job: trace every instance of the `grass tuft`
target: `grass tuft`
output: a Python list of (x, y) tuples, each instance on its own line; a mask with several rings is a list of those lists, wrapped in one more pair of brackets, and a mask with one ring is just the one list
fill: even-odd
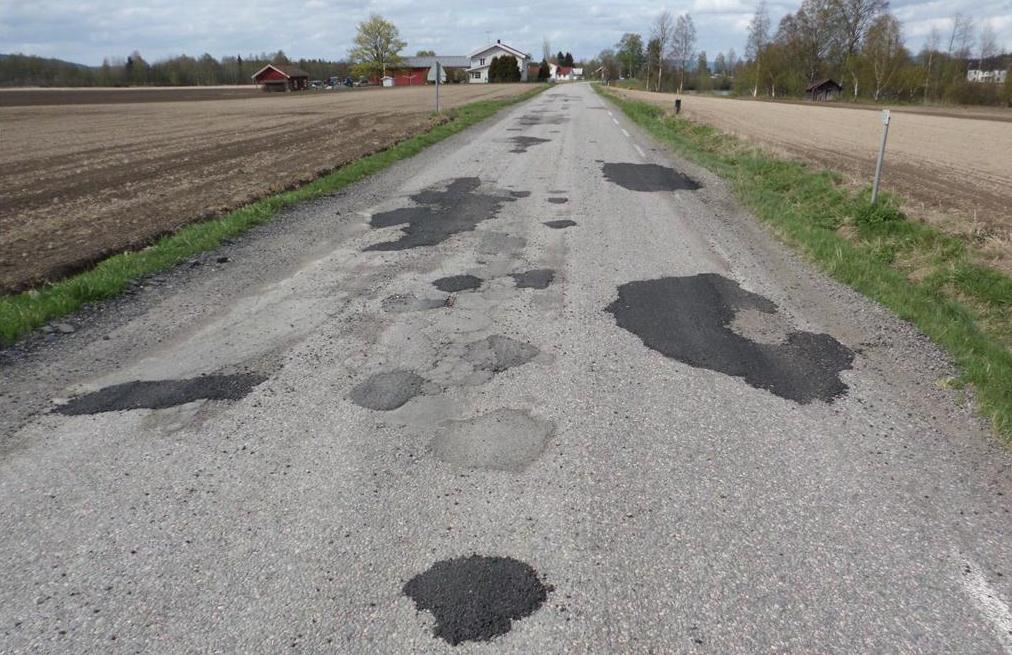
[(242, 207), (221, 218), (188, 226), (171, 235), (163, 237), (143, 250), (124, 252), (107, 258), (90, 270), (49, 285), (17, 294), (0, 296), (0, 344), (11, 344), (27, 333), (53, 319), (73, 313), (86, 304), (111, 298), (123, 292), (131, 281), (171, 268), (196, 254), (217, 248), (225, 239), (235, 237), (256, 226), (268, 222), (286, 207), (336, 191), (390, 166), (491, 116), (501, 109), (528, 99), (548, 87), (541, 86), (512, 98), (478, 101), (448, 111), (445, 118), (427, 131), (395, 144), (384, 150), (352, 162), (299, 188), (273, 195)]
[(799, 163), (782, 160), (710, 127), (674, 117), (657, 105), (619, 97), (596, 86), (597, 91), (616, 104), (628, 117), (683, 156), (727, 179), (738, 197), (783, 240), (797, 248), (830, 275), (884, 305), (904, 319), (913, 323), (950, 354), (962, 371), (961, 379), (947, 383), (953, 386), (973, 385), (979, 411), (1008, 445), (1012, 439), (1012, 278), (980, 263), (983, 257), (967, 242), (906, 218), (897, 199), (884, 193), (877, 205), (871, 205), (868, 189), (854, 194), (842, 187), (839, 173), (814, 170)]

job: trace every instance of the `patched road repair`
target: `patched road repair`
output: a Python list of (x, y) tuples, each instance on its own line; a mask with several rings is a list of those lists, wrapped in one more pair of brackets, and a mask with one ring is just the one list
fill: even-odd
[(951, 383), (952, 365), (910, 325), (827, 278), (782, 246), (735, 201), (724, 181), (661, 148), (586, 84), (564, 84), (329, 197), (300, 205), (215, 252), (228, 266), (186, 267), (139, 283), (134, 293), (74, 319), (76, 328), (0, 354), (0, 652), (624, 653), (889, 652), (1010, 653), (1012, 457), (998, 449)]

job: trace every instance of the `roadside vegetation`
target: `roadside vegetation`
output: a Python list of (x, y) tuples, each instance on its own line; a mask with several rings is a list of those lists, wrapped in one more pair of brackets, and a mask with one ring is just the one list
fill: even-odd
[(1012, 279), (984, 264), (973, 243), (907, 219), (900, 209), (898, 199), (887, 195), (872, 206), (868, 189), (853, 193), (842, 184), (842, 177), (830, 171), (813, 170), (803, 164), (779, 159), (749, 144), (704, 125), (677, 118), (654, 104), (621, 98), (595, 85), (597, 89), (634, 121), (678, 153), (728, 180), (741, 201), (790, 245), (795, 246), (831, 276), (879, 302), (918, 327), (950, 354), (962, 371), (961, 379), (942, 381), (952, 386), (972, 385), (980, 411), (1007, 443), (1012, 443)]
[(388, 167), (400, 160), (416, 155), (427, 147), (451, 136), (491, 116), (504, 107), (529, 99), (548, 87), (539, 85), (529, 91), (510, 98), (475, 102), (451, 110), (435, 121), (431, 129), (376, 153), (350, 163), (301, 187), (264, 198), (240, 208), (221, 218), (188, 226), (140, 251), (122, 253), (105, 259), (92, 269), (53, 284), (13, 295), (0, 296), (0, 345), (9, 345), (25, 334), (51, 320), (74, 312), (86, 304), (111, 298), (123, 292), (133, 280), (168, 269), (199, 253), (217, 248), (224, 241), (270, 220), (286, 207), (331, 193)]

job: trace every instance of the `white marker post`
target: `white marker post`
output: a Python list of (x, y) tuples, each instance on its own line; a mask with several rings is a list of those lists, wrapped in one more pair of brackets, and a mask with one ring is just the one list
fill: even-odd
[(439, 95), (441, 72), (441, 65), (437, 59), (436, 64), (436, 69), (435, 82), (436, 86), (435, 91), (435, 112), (438, 114), (440, 110), (439, 99)]
[(882, 111), (882, 116), (883, 130), (874, 179), (871, 201), (872, 205), (876, 203), (879, 189), (881, 173), (883, 164), (887, 138), (891, 116), (888, 109)]

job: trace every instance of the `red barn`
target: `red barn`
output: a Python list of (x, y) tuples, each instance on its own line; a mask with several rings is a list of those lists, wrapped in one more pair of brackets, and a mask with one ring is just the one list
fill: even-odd
[(295, 91), (307, 89), (309, 74), (294, 65), (268, 64), (255, 73), (252, 77), (253, 83), (262, 86), (265, 91)]

